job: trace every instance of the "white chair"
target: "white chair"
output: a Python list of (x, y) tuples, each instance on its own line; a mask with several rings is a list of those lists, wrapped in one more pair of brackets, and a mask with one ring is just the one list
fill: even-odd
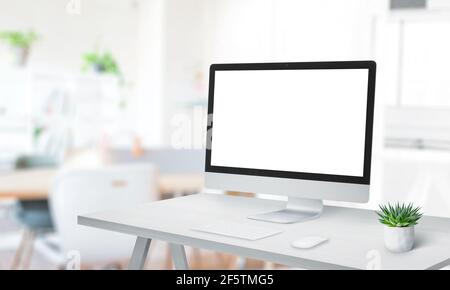
[(129, 258), (132, 252), (135, 238), (127, 235), (93, 229), (77, 225), (77, 215), (106, 210), (126, 208), (155, 200), (158, 196), (156, 169), (151, 165), (131, 165), (125, 166), (97, 169), (76, 169), (63, 172), (55, 179), (50, 195), (50, 206), (52, 215), (59, 238), (62, 253), (65, 258), (65, 267), (73, 268), (81, 265), (94, 265), (111, 263)]

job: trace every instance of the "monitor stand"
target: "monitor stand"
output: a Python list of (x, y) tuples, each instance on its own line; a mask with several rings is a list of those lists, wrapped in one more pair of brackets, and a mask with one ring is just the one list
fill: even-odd
[(323, 204), (322, 200), (314, 199), (295, 198), (289, 197), (286, 208), (276, 211), (254, 215), (247, 217), (250, 219), (270, 222), (287, 224), (292, 223), (301, 222), (317, 218), (319, 217), (323, 209)]

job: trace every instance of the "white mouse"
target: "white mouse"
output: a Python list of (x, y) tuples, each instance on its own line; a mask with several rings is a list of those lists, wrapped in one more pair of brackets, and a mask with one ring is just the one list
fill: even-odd
[(317, 246), (327, 241), (328, 241), (328, 239), (323, 237), (317, 236), (307, 236), (294, 241), (291, 244), (292, 247), (296, 248), (305, 249), (309, 249)]

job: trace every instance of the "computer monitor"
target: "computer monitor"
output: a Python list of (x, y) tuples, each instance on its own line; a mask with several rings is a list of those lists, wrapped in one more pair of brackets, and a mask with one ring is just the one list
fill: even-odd
[(206, 187), (224, 190), (289, 196), (287, 206), (281, 210), (253, 215), (248, 218), (281, 223), (291, 223), (318, 217), (323, 209), (322, 200), (330, 200), (366, 203), (369, 197), (376, 63), (372, 61), (346, 61), (339, 62), (258, 63), (250, 64), (213, 64), (210, 68), (205, 183)]

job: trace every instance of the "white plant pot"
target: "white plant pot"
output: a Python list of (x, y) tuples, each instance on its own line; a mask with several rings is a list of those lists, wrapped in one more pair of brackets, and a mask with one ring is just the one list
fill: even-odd
[(394, 227), (384, 226), (384, 237), (385, 245), (387, 249), (393, 252), (406, 252), (411, 250), (414, 244), (415, 235), (414, 232), (414, 226), (408, 227)]
[(22, 67), (26, 66), (28, 61), (30, 50), (27, 48), (21, 48), (13, 47), (12, 49), (11, 47), (13, 58), (13, 64), (17, 66)]

